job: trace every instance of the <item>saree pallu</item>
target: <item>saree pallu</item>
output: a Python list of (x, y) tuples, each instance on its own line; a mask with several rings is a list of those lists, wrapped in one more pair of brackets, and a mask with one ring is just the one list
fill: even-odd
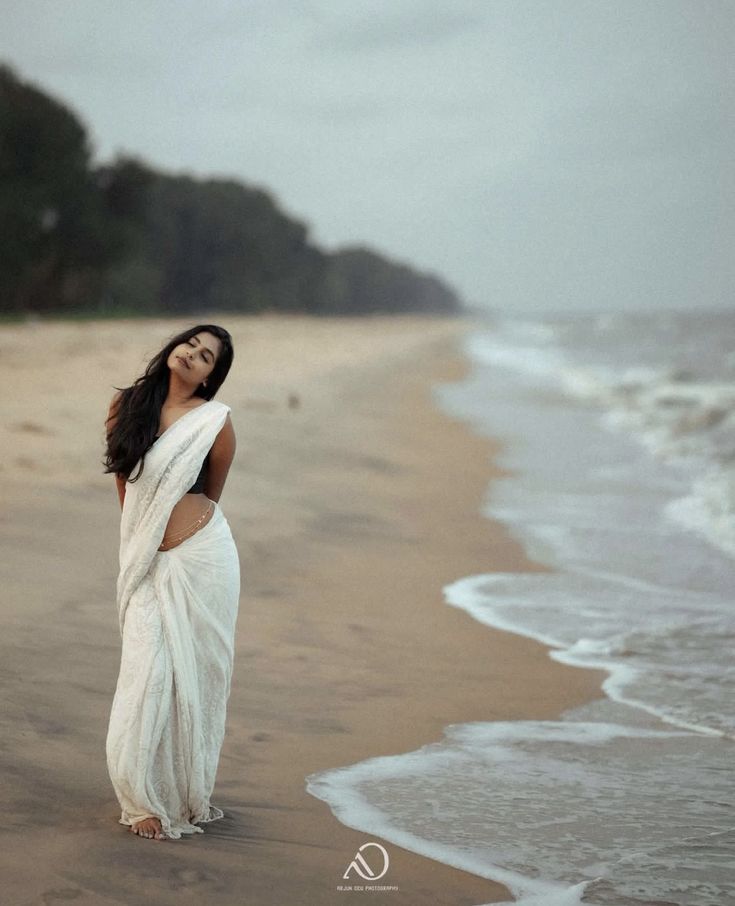
[[(230, 693), (234, 651), (234, 638), (240, 591), (240, 570), (238, 554), (228, 521), (216, 501), (212, 517), (199, 531), (168, 551), (158, 551), (170, 508), (199, 465), (229, 409), (211, 400), (178, 420), (146, 454), (145, 471), (152, 464), (148, 476), (127, 485), (122, 521), (121, 570), (118, 585), (122, 647), (119, 675), (111, 710), (106, 745), (108, 771), (122, 811), (120, 824), (132, 825), (148, 817), (158, 817), (166, 838), (204, 832), (198, 825), (223, 817), (223, 811), (210, 803), (225, 730), (226, 704)], [(139, 559), (147, 565), (141, 576)], [(131, 492), (129, 512), (124, 512)], [(199, 452), (191, 456), (192, 444)]]

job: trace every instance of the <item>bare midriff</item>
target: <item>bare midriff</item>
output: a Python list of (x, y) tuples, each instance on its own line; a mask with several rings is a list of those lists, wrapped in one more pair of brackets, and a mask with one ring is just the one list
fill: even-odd
[(186, 493), (173, 507), (165, 530), (162, 542), (158, 549), (162, 551), (169, 550), (179, 545), (202, 529), (211, 519), (214, 512), (214, 502), (203, 493)]
[[(214, 513), (214, 502), (203, 493), (185, 493), (182, 497), (174, 506), (170, 514), (163, 538), (158, 550), (162, 551), (172, 549), (203, 528), (211, 519)], [(196, 406), (180, 406), (168, 409), (165, 420), (169, 421), (171, 412), (177, 413), (175, 418), (167, 425), (161, 424), (156, 438), (160, 437), (176, 420), (193, 408), (197, 408), (203, 402), (198, 402)]]

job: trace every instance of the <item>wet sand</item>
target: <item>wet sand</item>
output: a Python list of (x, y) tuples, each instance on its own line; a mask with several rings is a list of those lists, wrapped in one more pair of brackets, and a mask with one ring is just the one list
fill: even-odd
[(313, 319), (295, 315), (217, 318), (235, 337), (236, 363), (217, 397), (230, 405), (239, 444), (221, 503), (240, 551), (242, 585), (235, 665), (226, 736), (213, 800), (227, 815), (194, 838), (163, 842), (140, 839), (118, 824), (119, 810), (106, 772), (104, 742), (120, 659), (115, 603), (119, 508), (113, 477), (101, 475), (103, 423), (114, 385), (129, 384), (170, 333), (195, 321), (106, 322), (102, 324), (35, 324), (0, 328), (0, 372), (8, 397), (1, 473), (3, 586), (0, 665), (5, 699), (1, 720), (3, 837), (0, 900), (3, 904), (107, 903), (352, 904), (363, 898), (403, 906), (432, 902), (468, 906), (511, 899), (504, 887), (386, 843), (391, 867), (381, 882), (399, 890), (357, 893), (336, 890), (359, 846), (373, 837), (341, 825), (326, 804), (304, 792), (308, 773), (409, 750), (439, 739), (446, 724), (477, 720), (546, 719), (598, 697), (604, 673), (557, 664), (539, 642), (486, 628), (443, 601), (442, 585), (477, 572), (540, 569), (502, 529), (479, 514), (498, 446), (436, 409), (430, 396), (433, 383), (460, 380), (466, 370), (456, 342), (471, 322), (430, 317)]

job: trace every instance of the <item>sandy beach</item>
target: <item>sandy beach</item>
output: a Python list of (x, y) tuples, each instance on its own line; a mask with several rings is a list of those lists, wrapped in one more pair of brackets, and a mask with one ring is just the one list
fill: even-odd
[[(312, 772), (413, 749), (442, 738), (442, 727), (469, 720), (554, 719), (564, 710), (599, 697), (603, 672), (568, 667), (552, 660), (539, 642), (484, 627), (443, 600), (442, 585), (477, 572), (540, 570), (504, 530), (479, 514), (498, 447), (436, 409), (430, 396), (433, 383), (460, 380), (467, 370), (456, 343), (471, 321), (425, 317), (326, 318), (225, 315), (203, 319), (7, 325), (0, 329), (0, 371), (6, 401), (1, 471), (3, 587), (1, 619), (3, 828), (1, 903), (11, 906), (72, 902), (81, 906), (141, 903), (353, 905), (361, 896), (398, 906), (435, 903), (468, 906), (512, 899), (504, 887), (389, 844), (390, 870), (382, 882), (399, 890), (368, 893), (338, 891), (343, 873), (367, 835), (343, 826), (324, 803), (305, 792), (304, 778)], [(239, 549), (243, 582), (227, 731), (213, 800), (227, 815), (190, 840), (156, 842), (137, 838), (118, 823), (119, 809), (106, 771), (104, 742), (121, 651), (115, 601), (120, 510), (112, 476), (102, 474), (104, 420), (114, 387), (127, 385), (176, 329), (209, 319), (230, 329), (236, 346), (233, 369), (217, 397), (231, 406), (239, 447), (221, 502)]]

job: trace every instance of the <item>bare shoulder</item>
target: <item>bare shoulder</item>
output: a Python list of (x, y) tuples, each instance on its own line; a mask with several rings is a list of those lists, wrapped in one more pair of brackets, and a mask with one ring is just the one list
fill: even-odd
[(235, 431), (230, 412), (228, 412), (222, 427), (217, 435), (218, 439), (222, 437), (230, 437), (234, 439), (235, 435)]
[(215, 455), (221, 455), (225, 457), (231, 457), (234, 453), (236, 442), (235, 432), (230, 413), (228, 412), (222, 427), (216, 437), (212, 447), (212, 453)]

